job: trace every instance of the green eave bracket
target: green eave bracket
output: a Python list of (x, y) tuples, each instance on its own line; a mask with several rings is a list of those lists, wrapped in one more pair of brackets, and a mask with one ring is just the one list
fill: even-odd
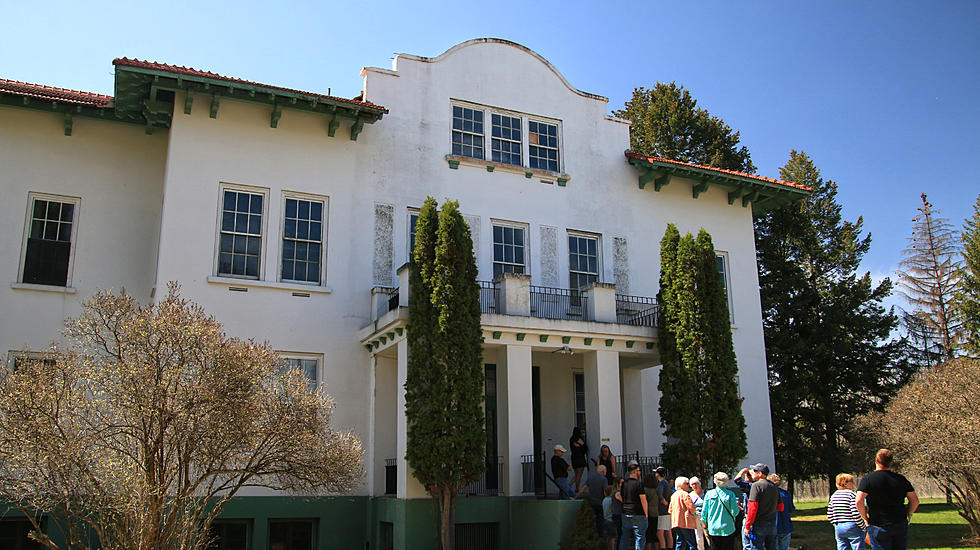
[(708, 180), (703, 180), (692, 187), (692, 194), (694, 199), (696, 199), (704, 192), (708, 189), (709, 185)]
[(112, 107), (100, 107), (63, 102), (31, 97), (0, 93), (0, 105), (22, 108), (62, 115), (64, 135), (71, 137), (75, 119), (79, 117), (142, 124), (143, 120), (128, 120), (119, 118)]
[(64, 136), (71, 136), (73, 124), (72, 115), (70, 112), (65, 112), (64, 129)]
[(352, 124), (350, 132), (350, 138), (352, 141), (356, 141), (358, 136), (361, 132), (363, 128), (364, 122), (364, 118), (357, 118), (355, 122)]
[(282, 115), (283, 105), (278, 103), (273, 106), (271, 115), (270, 126), (272, 128), (277, 128), (280, 119)]

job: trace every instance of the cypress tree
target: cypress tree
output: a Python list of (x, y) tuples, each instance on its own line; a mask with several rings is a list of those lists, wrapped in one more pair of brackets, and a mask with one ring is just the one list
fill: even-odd
[(456, 494), (483, 471), (485, 435), (482, 408), (483, 395), (482, 340), (477, 272), (469, 229), (459, 211), (457, 202), (447, 200), (437, 218), (435, 200), (430, 197), (425, 201), (416, 226), (416, 246), (413, 252), (412, 293), (410, 297), (408, 378), (406, 382), (406, 414), (409, 424), (407, 459), (416, 477), (438, 500), (442, 549), (451, 550), (454, 546), (454, 510)]
[(661, 244), (661, 287), (658, 295), (659, 311), (658, 331), (662, 366), (659, 385), (661, 396), (659, 407), (661, 422), (669, 441), (664, 445), (663, 461), (672, 469), (706, 475), (713, 469), (730, 468), (746, 453), (745, 424), (738, 399), (735, 379), (737, 368), (732, 342), (728, 308), (710, 235), (702, 229), (697, 239), (690, 234), (680, 237), (675, 225), (669, 224)]
[(962, 232), (963, 256), (963, 270), (958, 291), (956, 295), (956, 307), (962, 322), (962, 330), (964, 338), (964, 350), (974, 358), (980, 358), (980, 195), (978, 195), (974, 208), (974, 214), (972, 218), (966, 220)]

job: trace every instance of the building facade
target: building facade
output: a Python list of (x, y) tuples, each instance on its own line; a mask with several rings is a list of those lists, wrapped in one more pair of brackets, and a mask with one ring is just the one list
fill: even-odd
[(404, 395), (409, 254), (415, 217), (426, 196), (457, 199), (470, 227), (479, 271), (486, 373), (487, 473), (459, 501), (460, 537), (494, 541), (501, 548), (554, 548), (578, 505), (535, 497), (551, 492), (539, 466), (557, 442), (566, 445), (573, 426), (582, 427), (593, 458), (601, 446), (654, 463), (664, 441), (658, 415), (656, 302), (660, 239), (670, 221), (683, 232), (711, 232), (729, 299), (750, 459), (774, 463), (751, 211), (786, 203), (806, 193), (789, 183), (629, 153), (629, 122), (608, 116), (608, 99), (576, 89), (546, 60), (518, 43), (481, 38), (456, 45), (436, 58), (396, 55), (391, 69), (365, 67), (363, 94), (353, 101), (248, 82), (182, 67), (117, 58), (114, 97), (0, 80), (0, 252), (10, 284), (0, 288), (0, 310), (27, 314), (0, 316), (0, 348), (12, 357), (26, 349), (43, 349), (84, 300), (100, 288), (122, 289), (148, 302), (172, 280), (225, 325), (230, 334), (267, 341), (335, 399), (334, 426), (354, 428), (364, 444), (366, 477), (354, 496), (308, 499), (256, 492), (234, 500), (221, 527), (239, 547), (262, 550), (284, 537), (325, 548), (427, 548), (434, 543), (431, 502), (405, 463)]

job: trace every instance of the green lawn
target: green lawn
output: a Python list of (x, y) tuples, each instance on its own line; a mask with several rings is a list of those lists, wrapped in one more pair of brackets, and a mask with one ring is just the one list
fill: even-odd
[[(940, 499), (925, 499), (914, 516), (910, 530), (909, 549), (953, 549), (960, 550), (980, 548), (972, 545), (968, 546), (961, 541), (970, 534), (969, 527), (953, 508)], [(809, 501), (796, 504), (797, 510), (793, 517), (794, 529), (791, 546), (795, 548), (805, 544), (808, 550), (836, 550), (836, 545), (833, 528), (826, 518), (826, 501)]]

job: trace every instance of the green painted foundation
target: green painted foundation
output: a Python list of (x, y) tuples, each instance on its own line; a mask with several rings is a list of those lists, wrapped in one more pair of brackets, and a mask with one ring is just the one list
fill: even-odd
[[(249, 550), (269, 550), (269, 522), (277, 520), (314, 520), (314, 549), (319, 550), (387, 550), (434, 550), (440, 547), (436, 528), (437, 510), (434, 500), (360, 497), (236, 497), (227, 503), (219, 518), (227, 520), (241, 520), (247, 523)], [(456, 500), (456, 524), (483, 524), (496, 529), (499, 550), (554, 550), (570, 529), (582, 501), (539, 500), (521, 497), (465, 497)], [(63, 542), (53, 525), (49, 524), (47, 533), (58, 542)], [(12, 520), (22, 516), (15, 510), (8, 510), (4, 519)], [(467, 550), (465, 545), (457, 543), (457, 550)]]

